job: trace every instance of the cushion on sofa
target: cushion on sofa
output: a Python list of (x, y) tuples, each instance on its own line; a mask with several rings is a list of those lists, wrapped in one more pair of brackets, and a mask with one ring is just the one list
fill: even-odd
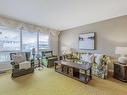
[(91, 63), (95, 62), (94, 61), (94, 55), (92, 54), (87, 53), (89, 54), (82, 54), (80, 60)]

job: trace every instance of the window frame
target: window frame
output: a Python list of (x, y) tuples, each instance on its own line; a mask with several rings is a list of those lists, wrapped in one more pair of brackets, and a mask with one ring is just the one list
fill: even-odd
[[(11, 30), (12, 29), (13, 32), (13, 30), (19, 32), (19, 38), (20, 36), (19, 40), (20, 44), (19, 48), (20, 46), (19, 50), (15, 50), (5, 51), (7, 50), (3, 51), (0, 51), (0, 53), (3, 52), (11, 52), (9, 53), (14, 52), (18, 52), (18, 51), (22, 52), (23, 50), (23, 29), (15, 29), (5, 27), (3, 29)], [(47, 49), (49, 49), (50, 45), (48, 44), (50, 44), (49, 39), (50, 35), (48, 34), (47, 33), (48, 37), (48, 41), (47, 39), (48, 45), (48, 47), (46, 48), (41, 48), (43, 49), (39, 48), (39, 43), (40, 39), (39, 41), (40, 37), (40, 33), (44, 33), (42, 32), (36, 32), (37, 36), (36, 34), (37, 44), (36, 42), (37, 48), (37, 52), (35, 53), (39, 54), (40, 50)], [(4, 61), (0, 61), (1, 62), (6, 62)], [(26, 32), (30, 32), (32, 31), (28, 31)], [(1, 27), (0, 27), (1, 29), (3, 28)], [(7, 61), (8, 61), (8, 60), (7, 59)]]

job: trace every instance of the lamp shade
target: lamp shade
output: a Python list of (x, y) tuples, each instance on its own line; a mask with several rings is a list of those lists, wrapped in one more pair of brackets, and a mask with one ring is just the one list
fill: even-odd
[(115, 52), (115, 54), (126, 55), (127, 55), (127, 47), (116, 47)]

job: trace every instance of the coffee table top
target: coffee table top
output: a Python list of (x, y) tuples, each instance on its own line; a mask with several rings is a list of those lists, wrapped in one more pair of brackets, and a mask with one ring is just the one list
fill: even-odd
[(58, 61), (53, 62), (56, 64), (60, 64), (72, 67), (80, 69), (87, 70), (91, 68), (92, 66), (92, 64), (87, 64), (89, 63), (84, 64), (80, 64), (68, 61), (60, 60)]

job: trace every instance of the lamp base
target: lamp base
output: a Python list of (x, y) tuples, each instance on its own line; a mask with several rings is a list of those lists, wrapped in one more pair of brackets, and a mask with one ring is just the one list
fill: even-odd
[(127, 57), (123, 56), (122, 56), (118, 58), (118, 62), (122, 64), (127, 64)]

